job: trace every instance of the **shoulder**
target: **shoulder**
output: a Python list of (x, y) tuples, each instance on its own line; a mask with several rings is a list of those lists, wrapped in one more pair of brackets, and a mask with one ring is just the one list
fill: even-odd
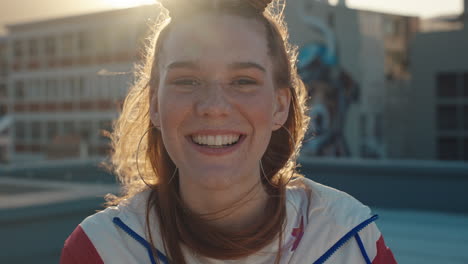
[(116, 239), (116, 233), (112, 226), (112, 216), (116, 214), (117, 209), (107, 208), (105, 210), (90, 216), (80, 223), (66, 240), (62, 251), (60, 263), (62, 264), (87, 263), (104, 263), (100, 253), (99, 254), (100, 245), (105, 241)]
[(84, 231), (92, 236), (92, 239), (98, 236), (105, 237), (111, 234), (115, 234), (117, 229), (114, 223), (116, 217), (117, 218), (136, 228), (144, 225), (146, 217), (146, 205), (149, 191), (144, 191), (127, 200), (122, 201), (119, 205), (109, 207), (86, 218), (80, 224)]
[(352, 196), (342, 191), (336, 189), (316, 182), (306, 178), (299, 178), (290, 183), (290, 187), (295, 193), (302, 193), (302, 199), (307, 199), (307, 214), (309, 218), (317, 218), (315, 217), (325, 218), (341, 226), (345, 226), (352, 227), (371, 216), (371, 211), (368, 206), (363, 204)]
[[(115, 219), (118, 218), (133, 228), (131, 229), (142, 235), (145, 235), (146, 201), (149, 192), (143, 192), (116, 206), (109, 207), (86, 218), (80, 223), (66, 241), (62, 252), (61, 263), (97, 263), (107, 262), (116, 260), (111, 256), (118, 252), (119, 258), (128, 259), (132, 259), (128, 256), (129, 249), (133, 247), (134, 241), (120, 228), (115, 223)], [(93, 262), (88, 260), (83, 252), (89, 252), (93, 259), (97, 259), (102, 262)], [(76, 262), (71, 260), (76, 258)]]
[(82, 263), (99, 264), (103, 263), (101, 258), (95, 247), (81, 227), (82, 226), (77, 226), (70, 236), (67, 239), (62, 250), (60, 261), (61, 264), (75, 264)]
[(321, 184), (306, 178), (299, 178), (291, 182), (297, 197), (301, 192), (303, 197), (307, 197), (307, 224), (304, 230), (304, 235), (300, 244), (297, 250), (296, 260), (299, 261), (304, 258), (319, 261), (327, 258), (331, 263), (347, 263), (362, 260), (363, 255), (374, 263), (396, 263), (390, 250), (386, 247), (381, 233), (374, 221), (376, 217), (372, 215), (370, 208), (345, 192)]

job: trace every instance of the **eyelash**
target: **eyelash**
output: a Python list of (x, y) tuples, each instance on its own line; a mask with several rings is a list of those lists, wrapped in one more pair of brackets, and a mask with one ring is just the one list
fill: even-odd
[(256, 81), (251, 79), (245, 78), (241, 78), (234, 80), (232, 83), (232, 84), (241, 86), (256, 85), (257, 83)]
[(200, 81), (193, 79), (179, 79), (174, 81), (171, 83), (175, 85), (186, 86), (191, 86), (200, 85), (201, 83)]
[[(192, 87), (202, 85), (202, 82), (196, 79), (187, 78), (179, 79), (172, 81), (171, 84), (176, 86), (183, 87), (187, 87), (185, 88)], [(236, 78), (228, 84), (233, 86), (240, 87), (247, 87), (255, 85), (259, 84), (258, 83), (257, 81), (249, 78)]]

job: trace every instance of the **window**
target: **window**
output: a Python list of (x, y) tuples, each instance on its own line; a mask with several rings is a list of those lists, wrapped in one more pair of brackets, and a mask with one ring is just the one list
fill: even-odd
[(68, 56), (72, 55), (73, 51), (73, 35), (71, 34), (67, 34), (63, 36), (62, 37), (62, 56)]
[(394, 35), (395, 31), (396, 31), (395, 27), (395, 23), (394, 25), (393, 20), (390, 19), (385, 21), (384, 28), (385, 34), (390, 35)]
[(78, 97), (81, 98), (85, 97), (85, 88), (86, 90), (85, 83), (85, 78), (82, 76), (80, 76), (78, 80)]
[(441, 160), (457, 160), (459, 156), (459, 154), (457, 142), (457, 138), (451, 137), (440, 137), (438, 140), (437, 144), (438, 150), (438, 158)]
[(96, 42), (97, 50), (99, 54), (107, 54), (111, 52), (110, 49), (111, 49), (110, 30), (106, 29), (102, 29), (100, 30), (95, 32), (95, 38)]
[(42, 80), (42, 85), (40, 86), (39, 93), (39, 97), (41, 101), (47, 101), (47, 88), (49, 80)]
[(23, 57), (23, 45), (22, 41), (18, 40), (17, 40), (13, 42), (14, 57), (16, 58), (20, 58)]
[(45, 39), (45, 52), (47, 56), (55, 56), (56, 54), (56, 47), (55, 38), (51, 36), (50, 36)]
[(361, 138), (366, 138), (367, 136), (367, 132), (366, 128), (367, 130), (366, 116), (365, 114), (361, 114), (360, 119), (360, 126)]
[(25, 93), (24, 98), (29, 100), (30, 98), (31, 100), (31, 95), (33, 91), (33, 85), (34, 87), (33, 80), (30, 79), (25, 81)]
[(38, 100), (39, 97), (40, 99), (40, 94), (41, 88), (43, 84), (42, 80), (40, 79), (34, 79), (33, 82), (33, 90), (31, 96), (33, 100)]
[(1, 62), (0, 60), (0, 77), (5, 76), (7, 76), (8, 72), (8, 64), (5, 62)]
[(468, 131), (468, 105), (464, 105), (463, 110), (463, 114), (464, 128), (467, 133)]
[(78, 49), (81, 55), (82, 54), (89, 54), (92, 49), (92, 37), (90, 33), (88, 32), (79, 32), (78, 35)]
[(92, 131), (92, 122), (89, 120), (85, 120), (80, 122), (80, 135), (82, 139), (88, 142), (90, 141), (93, 136), (94, 131)]
[(46, 128), (47, 133), (47, 137), (51, 142), (58, 134), (58, 123), (55, 121), (51, 121), (47, 122), (47, 130)]
[(38, 54), (38, 41), (36, 39), (33, 39), (29, 40), (29, 53), (30, 57), (36, 57)]
[(6, 60), (7, 56), (7, 49), (5, 44), (0, 43), (0, 60)]
[(31, 127), (32, 137), (35, 141), (40, 141), (40, 140), (42, 136), (42, 123), (38, 121), (35, 121), (31, 123)]
[(14, 86), (15, 92), (15, 99), (20, 100), (24, 99), (25, 95), (25, 91), (24, 82), (22, 81), (16, 81)]
[(468, 72), (467, 72), (463, 74), (463, 93), (464, 97), (468, 97)]
[(375, 115), (375, 119), (374, 130), (376, 140), (380, 143), (383, 142), (383, 122), (382, 115), (383, 114), (379, 113)]
[(8, 95), (7, 88), (6, 84), (2, 83), (0, 83), (0, 97), (7, 97)]
[(64, 131), (64, 135), (72, 135), (76, 134), (76, 125), (74, 121), (65, 121), (63, 125)]
[(0, 117), (7, 114), (8, 112), (8, 110), (7, 105), (1, 104), (0, 105)]
[(329, 27), (334, 28), (335, 26), (335, 15), (333, 13), (329, 13), (327, 18)]
[(468, 137), (465, 137), (464, 140), (464, 160), (467, 161), (468, 161)]
[(57, 81), (55, 80), (47, 80), (46, 83), (45, 96), (49, 102), (56, 101), (54, 100), (58, 97), (57, 92), (58, 91), (57, 86)]
[(77, 91), (77, 87), (75, 81), (76, 80), (72, 77), (66, 79), (66, 83), (65, 87), (67, 87), (69, 92), (68, 96), (66, 97), (72, 99), (77, 98), (78, 93)]
[(437, 76), (437, 96), (440, 97), (455, 97), (458, 95), (457, 90), (457, 74), (453, 73), (442, 73)]
[(17, 140), (25, 140), (26, 136), (26, 124), (23, 122), (16, 122), (15, 125), (15, 136)]
[(439, 105), (437, 109), (437, 119), (438, 129), (441, 130), (455, 130), (459, 129), (458, 122), (457, 108), (456, 105)]

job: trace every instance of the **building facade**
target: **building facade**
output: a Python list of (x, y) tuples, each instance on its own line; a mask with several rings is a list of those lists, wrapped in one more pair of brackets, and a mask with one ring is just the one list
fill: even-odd
[(134, 64), (140, 60), (139, 48), (144, 42), (148, 20), (156, 15), (155, 8), (141, 7), (130, 9), (105, 12), (8, 26), (9, 65), (8, 90), (10, 104), (9, 115), (13, 119), (12, 142), (9, 152), (12, 162), (18, 162), (32, 160), (38, 160), (101, 156), (105, 154), (108, 148), (108, 140), (99, 133), (103, 130), (110, 130), (112, 120), (116, 118), (119, 107), (133, 80), (132, 72)]
[[(419, 30), (419, 18), (402, 16), (350, 9), (343, 3), (334, 6), (319, 2), (305, 0), (290, 2), (286, 10), (286, 16), (290, 32), (291, 41), (301, 47), (306, 46), (310, 43), (321, 43), (326, 45), (336, 57), (330, 59), (325, 57), (324, 61), (335, 61), (333, 68), (337, 68), (357, 84), (358, 96), (354, 99), (344, 96), (344, 100), (348, 100), (346, 116), (340, 118), (339, 122), (343, 122), (343, 136), (351, 157), (377, 158), (381, 159), (406, 157), (405, 137), (399, 127), (404, 126), (409, 121), (403, 111), (410, 106), (407, 96), (410, 91), (411, 75), (408, 67), (409, 63), (409, 46), (412, 39)], [(333, 123), (333, 110), (329, 110), (329, 123)], [(332, 151), (325, 155), (334, 156), (337, 151)], [(333, 91), (331, 84), (327, 91)], [(341, 101), (335, 97), (333, 101)], [(344, 94), (350, 93), (345, 90)], [(329, 106), (322, 108), (333, 108)]]
[[(452, 21), (459, 29), (447, 30), (447, 25), (443, 31), (435, 31), (418, 34), (412, 44), (412, 71), (414, 75), (411, 96), (412, 106), (408, 113), (411, 117), (412, 124), (408, 129), (410, 156), (422, 159), (457, 160), (468, 161), (468, 51), (468, 18), (467, 14), (468, 0), (465, 0), (465, 13)], [(465, 27), (458, 27), (461, 22)]]
[(8, 82), (9, 65), (8, 62), (8, 42), (6, 37), (2, 37), (4, 38), (0, 38), (0, 164), (7, 163), (10, 159), (10, 151), (12, 142), (11, 133), (12, 119), (10, 115), (8, 114), (9, 110), (8, 90), (7, 86)]

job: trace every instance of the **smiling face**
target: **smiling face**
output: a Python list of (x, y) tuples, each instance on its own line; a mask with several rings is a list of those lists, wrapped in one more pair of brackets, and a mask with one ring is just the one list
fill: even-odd
[(222, 190), (237, 184), (251, 186), (260, 180), (259, 163), (270, 141), (272, 131), (279, 128), (287, 119), (290, 99), (289, 90), (275, 87), (272, 61), (269, 55), (265, 27), (255, 20), (228, 15), (206, 15), (189, 18), (189, 22), (185, 21), (174, 25), (164, 41), (158, 65), (159, 69), (159, 84), (151, 102), (151, 116), (153, 124), (160, 128), (165, 147), (171, 158), (178, 168), (181, 186)]

